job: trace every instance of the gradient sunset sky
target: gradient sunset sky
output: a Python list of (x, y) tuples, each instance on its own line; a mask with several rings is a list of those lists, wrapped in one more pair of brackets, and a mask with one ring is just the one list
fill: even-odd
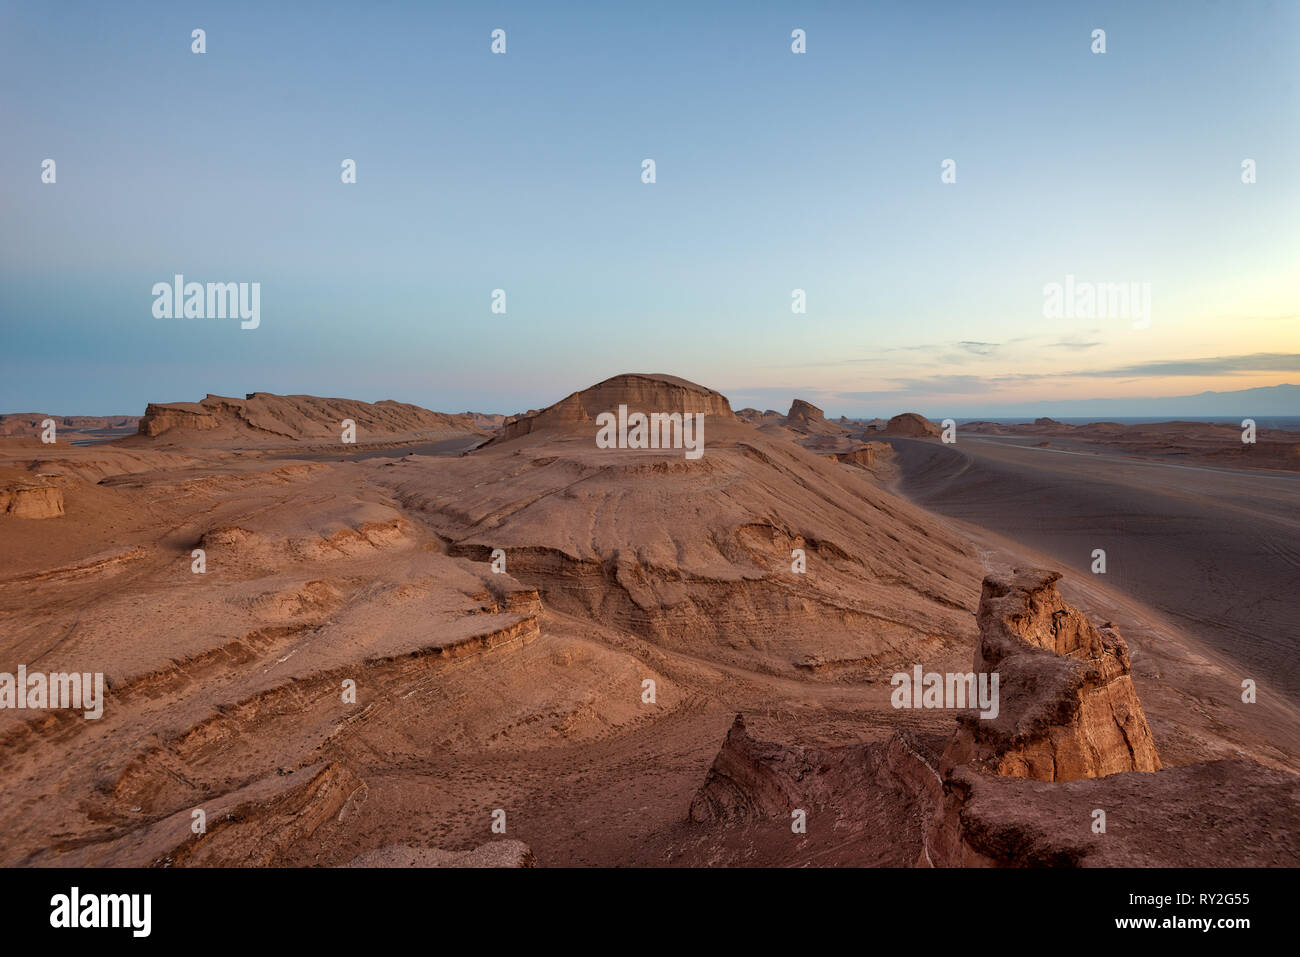
[[(671, 372), (725, 392), (735, 407), (784, 408), (798, 395), (837, 415), (956, 414), (1072, 398), (1166, 396), (1300, 382), (1300, 5), (1288, 3), (527, 4), (181, 4), (0, 3), (0, 412), (141, 414), (146, 403), (265, 391), (408, 401), (444, 411), (519, 412), (624, 371)], [(261, 328), (245, 331), (230, 320), (154, 319), (151, 287), (178, 272), (190, 280), (261, 282)], [(1044, 283), (1080, 281), (1151, 283), (1152, 321), (1044, 319)], [(489, 312), (492, 289), (507, 290), (507, 315)], [(791, 314), (792, 289), (807, 290), (808, 314)], [(491, 55), (490, 32), (507, 30), (507, 54)], [(792, 29), (807, 31), (807, 54), (790, 53)], [(358, 183), (339, 182), (343, 159), (356, 159)], [(191, 54), (192, 29), (206, 29), (207, 53)], [(940, 163), (957, 160), (957, 183), (940, 183)], [(1089, 52), (1094, 28), (1106, 30), (1107, 54)], [(657, 161), (657, 183), (641, 183), (642, 159)], [(43, 159), (56, 159), (57, 184), (41, 183)], [(1241, 183), (1244, 158), (1256, 160), (1258, 183)]]

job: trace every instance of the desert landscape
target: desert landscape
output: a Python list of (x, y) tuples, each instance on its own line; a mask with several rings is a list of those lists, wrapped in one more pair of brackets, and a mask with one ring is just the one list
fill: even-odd
[[(69, 710), (0, 709), (0, 862), (7, 866), (889, 866), (1293, 866), (1300, 862), (1300, 691), (1294, 667), (1300, 555), (1300, 434), (1266, 429), (1245, 453), (1237, 430), (1209, 425), (958, 425), (950, 443), (938, 423), (904, 410), (883, 419), (833, 419), (795, 396), (787, 413), (733, 408), (720, 392), (672, 375), (625, 373), (521, 415), (444, 413), (401, 403), (262, 394), (149, 404), (140, 417), (58, 420), (54, 442), (42, 441), (44, 414), (0, 416), (0, 672), (104, 674), (101, 718)], [(896, 675), (997, 675), (997, 709), (898, 706)], [(597, 441), (602, 421), (621, 408), (697, 422), (702, 454)], [(1106, 550), (1106, 573), (1093, 571), (1095, 548)]]
[(1300, 130), (1300, 3), (666, 3), (55, 3), (0, 4), (0, 116), (0, 925), (42, 949), (150, 938), (174, 946), (367, 949), (469, 928), (491, 943), (671, 946), (724, 918), (732, 949), (813, 941), (818, 918), (850, 916), (869, 945), (930, 950), (1152, 931), (1289, 933), (1288, 881), (1300, 862)]

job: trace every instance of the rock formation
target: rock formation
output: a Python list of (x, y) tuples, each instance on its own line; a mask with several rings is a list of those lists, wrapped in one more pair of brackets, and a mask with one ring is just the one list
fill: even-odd
[(48, 419), (53, 419), (58, 432), (70, 431), (78, 434), (103, 431), (121, 431), (135, 428), (140, 420), (134, 416), (61, 416), (38, 413), (0, 413), (0, 437), (38, 437), (44, 429), (43, 423)]
[(595, 421), (602, 412), (617, 412), (619, 405), (626, 405), (629, 412), (700, 412), (733, 422), (736, 418), (725, 397), (714, 391), (684, 379), (664, 374), (621, 374), (570, 395), (545, 409), (506, 420), (496, 441), (506, 442), (539, 430)]
[(1001, 709), (997, 717), (986, 721), (973, 714), (960, 714), (958, 731), (945, 754), (945, 767), (967, 764), (999, 774), (1049, 781), (1065, 781), (1129, 771), (1154, 771), (1160, 768), (1159, 756), (1131, 679), (1128, 646), (1113, 626), (1097, 627), (1061, 598), (1056, 585), (1061, 573), (1018, 569), (1012, 578), (986, 577), (978, 613), (980, 641), (975, 654), (974, 671), (1000, 674)]
[(11, 515), (18, 518), (37, 519), (56, 517), (64, 515), (64, 499), (62, 490), (58, 486), (20, 482), (10, 482), (0, 486), (0, 515)]
[[(957, 635), (970, 631), (974, 601), (956, 576), (976, 578), (979, 568), (956, 538), (877, 486), (862, 468), (849, 468), (735, 419), (724, 396), (679, 380), (629, 375), (615, 377), (505, 428), (500, 436), (462, 459), (412, 462), (383, 479), (403, 507), (418, 514), (448, 544), (449, 553), (487, 563), (494, 548), (508, 552), (510, 573), (546, 594), (549, 608), (627, 630), (651, 642), (771, 673), (806, 673), (825, 681), (875, 673), (881, 654), (900, 660), (920, 649), (957, 648)], [(680, 450), (625, 450), (597, 448), (595, 417), (621, 404), (646, 413), (695, 408), (707, 412), (704, 456), (688, 460)]]
[(169, 443), (220, 445), (223, 440), (245, 443), (339, 442), (344, 419), (356, 423), (357, 445), (447, 437), (486, 434), (473, 414), (449, 415), (390, 400), (375, 403), (299, 395), (281, 396), (268, 393), (253, 393), (242, 399), (208, 395), (201, 402), (150, 403), (138, 425), (138, 435), (149, 438), (165, 436)]
[(838, 433), (844, 431), (842, 428), (826, 420), (823, 410), (803, 400), (795, 398), (793, 401), (786, 419), (785, 426), (795, 431), (807, 433), (831, 432)]
[[(550, 865), (882, 865), (1294, 862), (1300, 825), (1289, 741), (1242, 728), (1288, 731), (1273, 687), (1256, 706), (1237, 707), (1236, 686), (1211, 662), (1200, 686), (1178, 684), (1202, 662), (1171, 626), (1132, 678), (1122, 639), (1063, 604), (1050, 573), (985, 578), (986, 560), (948, 523), (882, 488), (881, 476), (898, 465), (855, 424), (839, 433), (795, 433), (780, 414), (731, 416), (725, 396), (666, 376), (619, 376), (531, 415), (514, 437), (479, 445), (491, 417), (440, 416), (410, 407), (264, 395), (155, 407), (145, 434), (94, 446), (25, 436), (0, 442), (0, 537), (0, 672), (36, 662), (46, 671), (104, 672), (107, 700), (102, 719), (0, 708), (0, 829), (0, 864), (15, 866), (282, 866), (527, 864), (526, 848), (488, 835), (490, 809), (507, 809), (511, 833)], [(922, 662), (939, 672), (972, 670), (1001, 674), (999, 719), (890, 708), (889, 675)], [(645, 412), (697, 409), (707, 416), (704, 453), (598, 447), (594, 416), (624, 403)], [(347, 415), (383, 454), (325, 455), (308, 443), (338, 448), (337, 419)], [(37, 523), (16, 516), (56, 492), (70, 517)], [(1108, 812), (1108, 834), (1090, 831), (1094, 809)], [(194, 809), (207, 811), (206, 836), (191, 832)], [(1163, 749), (1157, 758), (1133, 685)], [(791, 811), (806, 812), (807, 832), (792, 831)], [(441, 428), (460, 437), (444, 446), (427, 438)], [(423, 444), (390, 453), (408, 435)]]
[[(165, 404), (150, 403), (146, 408), (145, 414), (138, 424), (138, 434), (150, 437), (155, 437), (172, 429), (179, 429), (185, 431), (211, 431), (221, 428), (222, 422), (216, 409), (197, 403), (176, 402)], [(213, 396), (208, 396), (205, 402), (212, 400)]]
[(892, 447), (883, 442), (867, 442), (852, 450), (834, 453), (833, 457), (838, 461), (868, 469), (875, 469), (881, 461), (892, 455)]
[(941, 430), (935, 423), (916, 413), (902, 413), (891, 418), (883, 430), (885, 434), (906, 437), (937, 437), (941, 434)]
[[(978, 615), (980, 633), (974, 671), (1000, 673), (1000, 715), (984, 722), (975, 712), (958, 714), (958, 728), (945, 746), (933, 737), (900, 730), (883, 741), (826, 748), (807, 748), (754, 739), (738, 714), (687, 814), (696, 826), (739, 828), (751, 837), (729, 841), (749, 856), (759, 852), (763, 824), (771, 828), (801, 809), (812, 822), (831, 820), (830, 833), (797, 845), (783, 838), (783, 863), (824, 861), (832, 846), (844, 847), (839, 863), (877, 863), (903, 856), (918, 866), (1129, 866), (1284, 865), (1300, 859), (1300, 777), (1246, 760), (1212, 761), (1164, 771), (1131, 680), (1127, 645), (1112, 626), (1097, 627), (1061, 598), (1056, 586), (1060, 573), (1029, 569), (985, 579)], [(863, 833), (890, 834), (892, 853), (855, 841)], [(1264, 820), (1275, 837), (1263, 843), (1249, 835)], [(1110, 831), (1095, 829), (1098, 810), (1109, 815)]]

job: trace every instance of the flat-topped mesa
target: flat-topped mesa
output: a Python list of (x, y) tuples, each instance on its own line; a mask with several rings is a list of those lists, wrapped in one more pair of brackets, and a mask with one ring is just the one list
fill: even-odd
[(178, 403), (149, 403), (137, 427), (138, 434), (149, 437), (155, 437), (172, 429), (180, 429), (186, 431), (206, 431), (218, 429), (221, 425), (220, 419), (209, 410), (198, 403), (176, 402)]
[(986, 576), (977, 616), (980, 638), (974, 657), (974, 672), (999, 674), (1000, 709), (996, 717), (982, 720), (975, 712), (959, 715), (957, 731), (944, 754), (943, 771), (963, 764), (1001, 775), (1057, 782), (1099, 777), (1127, 771), (1157, 771), (1162, 764), (1131, 678), (1128, 646), (1113, 625), (1095, 627), (1085, 615), (1065, 602), (1056, 587), (1060, 572), (1017, 568), (1012, 576)]
[(343, 420), (352, 420), (356, 426), (358, 442), (412, 439), (435, 433), (484, 433), (471, 414), (450, 415), (391, 400), (373, 402), (302, 395), (279, 395), (258, 392), (241, 399), (208, 394), (201, 402), (150, 403), (138, 425), (138, 435), (153, 438), (169, 432), (168, 440), (184, 440), (196, 433), (219, 433), (229, 439), (272, 441), (338, 441)]
[(884, 429), (885, 434), (906, 437), (936, 437), (941, 434), (941, 430), (936, 424), (917, 413), (908, 412), (896, 415), (889, 420)]
[(736, 418), (726, 398), (717, 392), (687, 380), (664, 374), (640, 374), (630, 373), (612, 377), (588, 388), (572, 394), (539, 412), (523, 415), (506, 421), (497, 441), (508, 441), (543, 429), (571, 427), (581, 423), (591, 423), (594, 431), (596, 418), (602, 413), (616, 413), (621, 404), (630, 412), (651, 413), (703, 413), (731, 420)]
[(40, 413), (0, 413), (0, 437), (16, 437), (39, 436), (45, 429), (45, 420), (53, 420), (58, 430), (117, 430), (126, 429), (136, 425), (139, 418), (131, 416), (106, 416), (52, 415)]

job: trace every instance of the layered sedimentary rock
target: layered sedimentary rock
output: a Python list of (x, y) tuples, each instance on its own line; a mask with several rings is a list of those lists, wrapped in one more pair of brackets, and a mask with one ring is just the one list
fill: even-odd
[(944, 800), (915, 862), (920, 866), (1129, 867), (1296, 867), (1300, 862), (1300, 775), (1265, 767), (1246, 759), (1201, 762), (1148, 774), (1131, 772), (1061, 783), (1052, 783), (992, 775), (967, 767), (957, 768), (944, 779)]
[(812, 809), (839, 806), (856, 791), (880, 787), (895, 787), (923, 802), (929, 810), (936, 810), (941, 793), (940, 782), (933, 769), (938, 741), (935, 736), (901, 732), (884, 741), (829, 748), (807, 748), (757, 739), (750, 735), (742, 715), (737, 714), (705, 781), (690, 804), (689, 816), (692, 821), (733, 823), (765, 819), (789, 820), (793, 809)]
[[(33, 465), (31, 471), (0, 467), (0, 516), (6, 515), (26, 519), (39, 519), (56, 517), (64, 515), (65, 504), (63, 489), (57, 484), (58, 478), (35, 471), (41, 466)], [(54, 478), (53, 482), (47, 479)]]
[(0, 413), (0, 437), (19, 436), (38, 437), (45, 429), (44, 423), (48, 420), (53, 420), (58, 431), (69, 430), (80, 433), (97, 431), (122, 430), (135, 427), (139, 420), (136, 416), (61, 416), (38, 413)]
[(891, 418), (883, 430), (885, 434), (906, 437), (936, 437), (940, 435), (941, 431), (937, 425), (924, 417), (916, 413), (902, 413)]
[(221, 420), (215, 412), (202, 404), (178, 402), (165, 404), (148, 403), (144, 415), (138, 424), (138, 433), (145, 436), (154, 437), (173, 429), (188, 431), (211, 431), (221, 427)]
[[(957, 730), (944, 747), (931, 737), (901, 730), (885, 741), (826, 748), (807, 748), (754, 739), (738, 715), (688, 812), (695, 825), (739, 827), (756, 836), (762, 823), (786, 822), (795, 810), (832, 812), (836, 833), (852, 846), (854, 833), (881, 828), (882, 822), (921, 822), (919, 832), (903, 827), (889, 833), (896, 850), (918, 866), (1181, 866), (1294, 864), (1300, 857), (1300, 777), (1247, 760), (1213, 761), (1164, 771), (1132, 683), (1127, 645), (1112, 626), (1097, 627), (1061, 598), (1056, 585), (1060, 573), (1029, 569), (986, 578), (978, 614), (980, 633), (974, 671), (1000, 674), (1000, 715), (985, 722), (974, 712), (959, 714)], [(1267, 820), (1272, 838), (1262, 843), (1250, 833)], [(801, 860), (787, 841), (785, 862)], [(867, 862), (848, 854), (843, 863)]]
[(26, 519), (38, 519), (62, 516), (64, 512), (64, 500), (62, 490), (56, 486), (15, 483), (0, 487), (0, 513)]
[(855, 449), (848, 451), (834, 453), (834, 458), (838, 461), (848, 464), (856, 465), (868, 469), (874, 469), (880, 464), (882, 460), (892, 455), (892, 449), (887, 443), (879, 442), (867, 442)]
[(197, 403), (150, 403), (138, 426), (138, 435), (153, 438), (166, 435), (169, 441), (185, 442), (193, 436), (204, 442), (222, 438), (259, 442), (339, 441), (343, 420), (355, 422), (358, 444), (458, 434), (484, 434), (484, 430), (472, 414), (449, 415), (390, 400), (375, 403), (300, 395), (283, 396), (266, 393), (253, 393), (242, 399), (210, 395)]
[(837, 747), (804, 747), (757, 739), (750, 734), (741, 715), (737, 715), (705, 780), (689, 806), (689, 819), (696, 830), (709, 829), (714, 835), (705, 858), (689, 842), (678, 851), (687, 864), (729, 863), (836, 866), (909, 866), (923, 856), (927, 828), (941, 806), (944, 788), (934, 769), (943, 743), (942, 736), (901, 731), (884, 740)]
[(1020, 569), (1011, 577), (986, 577), (978, 613), (980, 641), (975, 654), (974, 671), (1000, 675), (1001, 710), (996, 718), (985, 720), (974, 714), (961, 714), (958, 729), (945, 755), (945, 768), (967, 764), (999, 774), (1049, 781), (1065, 781), (1129, 771), (1154, 771), (1161, 767), (1155, 744), (1131, 679), (1128, 646), (1113, 626), (1095, 627), (1086, 616), (1062, 600), (1056, 585), (1061, 573)]
[(831, 433), (838, 434), (844, 431), (842, 427), (830, 422), (825, 419), (823, 410), (801, 399), (794, 399), (785, 421), (785, 426), (797, 432), (808, 433)]
[(689, 814), (692, 821), (721, 821), (784, 816), (806, 801), (809, 777), (818, 769), (822, 755), (802, 749), (754, 739), (748, 732), (742, 715), (738, 713), (703, 784), (690, 805)]
[[(942, 527), (877, 486), (870, 476), (735, 419), (724, 396), (658, 379), (628, 374), (570, 396), (529, 420), (527, 433), (513, 437), (510, 425), (503, 436), (462, 458), (403, 462), (389, 470), (382, 482), (446, 542), (450, 554), (488, 563), (495, 549), (505, 553), (510, 573), (543, 593), (548, 606), (569, 615), (598, 620), (668, 648), (759, 670), (839, 681), (879, 674), (883, 660), (905, 664), (920, 654), (955, 653), (972, 630), (973, 586), (980, 572), (970, 550)], [(646, 414), (688, 407), (707, 409), (701, 457), (688, 459), (681, 449), (617, 449), (597, 446), (595, 416), (621, 404)]]
[(678, 377), (661, 374), (622, 374), (570, 395), (540, 412), (531, 412), (506, 421), (497, 441), (505, 442), (544, 429), (562, 427), (594, 421), (602, 412), (617, 412), (620, 405), (625, 405), (629, 412), (701, 412), (734, 422), (736, 417), (725, 397), (715, 391)]

